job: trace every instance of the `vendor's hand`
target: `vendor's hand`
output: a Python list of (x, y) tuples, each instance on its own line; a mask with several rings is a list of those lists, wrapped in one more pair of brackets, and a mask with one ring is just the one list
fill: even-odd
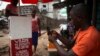
[(50, 42), (54, 43), (56, 40), (54, 36), (50, 35), (49, 34), (49, 38), (48, 38)]
[(52, 30), (50, 35), (48, 35), (49, 37), (49, 41), (53, 42), (56, 41), (56, 40), (59, 35), (55, 30)]
[(52, 36), (56, 39), (61, 35), (57, 32), (53, 30), (52, 31)]

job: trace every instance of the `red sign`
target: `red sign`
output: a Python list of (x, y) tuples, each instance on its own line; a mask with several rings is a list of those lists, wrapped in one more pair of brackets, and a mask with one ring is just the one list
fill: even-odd
[[(33, 4), (37, 4), (38, 2), (38, 0), (22, 0), (22, 3)], [(54, 0), (42, 0), (43, 3), (47, 3), (52, 1)], [(11, 2), (11, 0), (10, 0), (4, 0), (2, 1)]]
[(32, 39), (30, 38), (27, 38), (23, 39), (19, 39), (11, 40), (11, 52), (10, 56), (32, 56)]
[(22, 3), (34, 4), (37, 4), (38, 2), (38, 0), (22, 0)]

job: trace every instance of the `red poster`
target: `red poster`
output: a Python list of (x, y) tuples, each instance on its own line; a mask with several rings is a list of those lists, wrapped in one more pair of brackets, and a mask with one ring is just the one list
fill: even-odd
[(22, 0), (22, 3), (34, 4), (37, 4), (38, 2), (38, 0)]
[[(38, 2), (38, 0), (22, 0), (22, 3), (31, 4), (37, 4)], [(43, 3), (47, 3), (52, 1), (54, 0), (42, 0)], [(4, 0), (2, 1), (10, 2), (12, 0)]]
[(11, 40), (11, 51), (10, 56), (32, 56), (32, 39), (30, 38), (24, 38), (26, 39), (21, 39)]

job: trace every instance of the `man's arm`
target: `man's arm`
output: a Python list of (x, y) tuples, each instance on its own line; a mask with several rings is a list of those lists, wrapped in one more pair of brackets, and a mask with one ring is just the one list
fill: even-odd
[(55, 45), (58, 51), (61, 56), (77, 56), (73, 51), (73, 50), (66, 51), (55, 41), (54, 40), (54, 45)]
[[(52, 37), (59, 39), (64, 45), (67, 45), (65, 46), (69, 49), (71, 49), (74, 44), (75, 40), (74, 42), (74, 38), (73, 40), (68, 40), (68, 39), (63, 37), (55, 31), (56, 33), (57, 34), (51, 33), (53, 35), (49, 38), (53, 38)], [(49, 36), (50, 36), (50, 35), (49, 34)]]
[(65, 46), (69, 49), (73, 46), (74, 42), (73, 38), (72, 40), (68, 40), (68, 39), (61, 36), (59, 36), (58, 39), (65, 45), (67, 45)]
[(72, 51), (74, 50), (70, 50), (68, 51), (64, 50), (64, 48), (60, 46), (57, 42), (55, 38), (55, 36), (51, 35), (49, 35), (49, 41), (53, 43), (54, 44), (58, 51), (61, 56), (78, 56)]

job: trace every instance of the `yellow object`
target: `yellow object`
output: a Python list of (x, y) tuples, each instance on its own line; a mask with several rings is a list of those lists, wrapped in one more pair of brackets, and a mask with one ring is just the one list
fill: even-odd
[(48, 48), (54, 48), (55, 50), (55, 47), (53, 43), (49, 42), (49, 44)]

